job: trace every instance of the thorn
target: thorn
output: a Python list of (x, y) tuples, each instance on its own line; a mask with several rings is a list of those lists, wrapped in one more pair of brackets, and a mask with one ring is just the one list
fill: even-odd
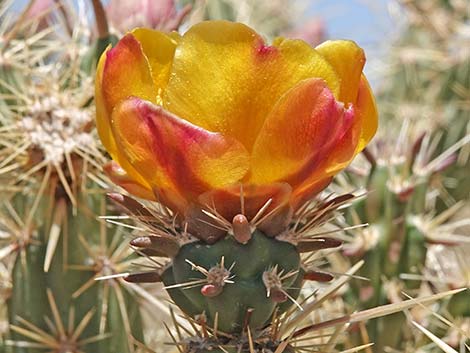
[(252, 236), (251, 231), (250, 225), (247, 219), (244, 215), (240, 214), (239, 214), (234, 217), (232, 222), (232, 226), (234, 237), (239, 243), (244, 244), (248, 243)]
[(207, 328), (207, 318), (205, 314), (205, 312), (202, 312), (204, 313), (195, 316), (195, 320), (201, 327), (203, 337), (207, 338), (209, 336)]
[(246, 332), (249, 326), (249, 324), (251, 320), (252, 315), (254, 311), (254, 309), (252, 308), (248, 308), (246, 311), (244, 319), (243, 330), (243, 332)]
[(437, 174), (438, 173), (445, 171), (445, 169), (446, 169), (455, 163), (458, 159), (458, 154), (456, 153), (454, 153), (452, 154), (446, 158), (442, 159), (439, 164), (438, 162), (433, 170), (433, 173)]
[(423, 132), (414, 142), (411, 149), (410, 158), (410, 166), (412, 167), (419, 152), (423, 143), (423, 141), (427, 134), (427, 132)]
[(130, 275), (130, 273), (129, 273), (125, 272), (127, 273), (123, 273), (108, 275), (97, 277), (93, 280), (98, 281), (99, 281), (111, 279), (118, 278), (124, 278)]
[(67, 205), (65, 199), (62, 198), (57, 201), (56, 208), (54, 212), (53, 221), (49, 234), (49, 240), (47, 246), (45, 258), (43, 267), (43, 271), (47, 273), (49, 270), (59, 239), (61, 233), (62, 227), (67, 210)]

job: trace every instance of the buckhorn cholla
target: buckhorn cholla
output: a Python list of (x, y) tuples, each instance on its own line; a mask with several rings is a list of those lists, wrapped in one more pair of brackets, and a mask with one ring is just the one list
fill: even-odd
[[(97, 125), (102, 142), (114, 160), (105, 167), (112, 180), (136, 197), (149, 200), (139, 202), (120, 193), (111, 196), (146, 226), (147, 231), (130, 242), (143, 255), (171, 258), (169, 262), (152, 271), (125, 275), (127, 281), (163, 281), (174, 302), (190, 317), (212, 332), (212, 338), (190, 340), (184, 345), (187, 352), (227, 352), (279, 351), (281, 345), (275, 332), (279, 319), (297, 299), (303, 280), (330, 281), (333, 276), (306, 265), (304, 254), (339, 246), (342, 242), (332, 237), (315, 235), (315, 229), (329, 219), (336, 208), (352, 199), (350, 194), (314, 203), (310, 201), (366, 146), (377, 128), (377, 112), (371, 91), (362, 71), (365, 61), (363, 50), (352, 41), (328, 41), (314, 49), (303, 41), (278, 38), (268, 46), (260, 36), (244, 24), (210, 20), (193, 26), (183, 36), (139, 28), (124, 36), (115, 47), (106, 51), (100, 59), (96, 80)], [(286, 352), (293, 349), (283, 343)]]

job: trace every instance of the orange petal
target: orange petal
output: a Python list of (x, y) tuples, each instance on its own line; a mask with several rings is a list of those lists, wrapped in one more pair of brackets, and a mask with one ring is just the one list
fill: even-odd
[[(334, 176), (349, 165), (356, 154), (360, 131), (358, 129), (360, 119), (354, 118), (353, 122), (346, 125), (339, 134), (337, 134), (328, 148), (324, 150), (321, 157), (309, 176), (300, 184), (294, 189), (292, 199), (292, 204), (295, 209), (303, 204), (323, 190), (331, 181)], [(354, 111), (347, 111), (346, 114), (354, 115)]]
[(361, 78), (356, 104), (356, 110), (361, 121), (361, 132), (358, 145), (355, 153), (362, 151), (376, 133), (378, 125), (378, 112), (374, 97), (368, 82), (364, 75)]
[(174, 34), (170, 35), (159, 31), (145, 28), (137, 28), (131, 32), (141, 45), (144, 53), (149, 63), (151, 69), (151, 73), (157, 90), (163, 90), (167, 85), (176, 47), (179, 41), (178, 37)]
[(356, 100), (362, 71), (366, 60), (364, 52), (355, 42), (346, 40), (338, 40), (334, 41), (327, 41), (323, 43), (315, 48), (323, 57), (325, 57), (335, 70), (339, 78), (341, 83), (339, 96), (337, 96), (338, 100), (345, 103), (354, 103)]
[(121, 102), (131, 96), (135, 96), (147, 100), (154, 102), (158, 92), (153, 80), (149, 63), (145, 56), (141, 45), (132, 34), (127, 34), (117, 43), (115, 47), (106, 52), (106, 59), (104, 64), (102, 80), (102, 88), (105, 104), (108, 112), (110, 112)]
[(295, 208), (300, 206), (324, 189), (331, 181), (334, 176), (349, 165), (357, 153), (357, 148), (359, 141), (359, 137), (361, 133), (361, 119), (357, 115), (355, 110), (350, 109), (344, 113), (350, 117), (346, 119), (346, 123), (339, 133), (333, 138), (329, 148), (323, 151), (323, 155), (314, 169), (309, 176), (299, 185), (294, 190), (292, 198), (292, 203)]
[[(279, 100), (266, 120), (253, 148), (252, 159), (252, 173), (250, 177), (250, 181), (257, 184), (264, 184), (279, 181), (286, 181), (294, 188), (315, 176), (318, 180), (316, 170), (329, 155), (331, 151), (338, 148), (338, 144), (346, 133), (350, 129), (354, 119), (352, 108), (346, 110), (342, 104), (337, 102), (323, 80), (317, 79), (309, 79), (301, 82), (287, 93)], [(355, 144), (350, 152), (354, 154)]]
[(328, 186), (332, 180), (332, 177), (327, 177), (322, 179), (302, 185), (294, 190), (291, 200), (291, 204), (294, 210), (296, 210), (302, 206), (307, 202), (311, 201), (311, 200)]
[(100, 138), (104, 146), (108, 152), (112, 155), (116, 155), (117, 148), (112, 132), (110, 124), (110, 115), (107, 110), (103, 95), (102, 84), (103, 70), (106, 59), (107, 53), (110, 47), (108, 47), (101, 56), (98, 63), (95, 81), (95, 94), (96, 116), (96, 120), (97, 130)]
[(273, 104), (287, 91), (303, 79), (315, 77), (323, 78), (333, 92), (339, 92), (339, 81), (336, 73), (327, 60), (303, 41), (277, 39), (272, 46), (268, 46), (258, 34), (244, 24), (221, 21), (211, 21), (197, 24), (187, 31), (182, 38), (175, 54), (171, 76), (164, 94), (163, 105), (166, 109), (187, 120), (209, 131), (218, 131), (225, 135), (235, 137), (250, 151), (266, 116), (272, 109)]
[(103, 89), (103, 72), (109, 48), (102, 54), (98, 64), (95, 82), (95, 94), (96, 116), (96, 123), (99, 136), (104, 146), (113, 159), (121, 166), (123, 166), (127, 172), (127, 178), (134, 179), (137, 185), (141, 185), (146, 189), (150, 190), (150, 187), (139, 173), (130, 165), (125, 157), (117, 147), (113, 134), (111, 126), (111, 107), (108, 107), (104, 98)]
[(225, 137), (219, 133), (212, 133), (191, 124), (171, 114), (160, 107), (146, 101), (134, 97), (125, 101), (114, 110), (112, 118), (112, 125), (118, 145), (122, 150), (133, 167), (154, 187), (165, 190), (176, 190), (187, 199), (191, 199), (210, 189), (223, 187), (237, 182), (245, 175), (249, 167), (249, 157), (243, 146), (236, 140)]

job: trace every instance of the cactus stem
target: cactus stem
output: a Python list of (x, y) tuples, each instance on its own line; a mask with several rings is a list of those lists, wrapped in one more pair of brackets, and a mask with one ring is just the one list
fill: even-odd
[(49, 318), (45, 318), (49, 323), (49, 330), (52, 332), (47, 332), (30, 322), (22, 318), (18, 318), (18, 322), (25, 328), (15, 325), (10, 325), (11, 330), (31, 340), (30, 342), (18, 341), (12, 341), (10, 345), (20, 347), (36, 347), (39, 345), (44, 349), (48, 349), (55, 352), (75, 352), (84, 351), (84, 347), (89, 344), (98, 341), (108, 338), (110, 334), (99, 334), (95, 336), (85, 338), (81, 337), (91, 320), (94, 314), (94, 310), (89, 310), (75, 327), (72, 321), (74, 316), (74, 309), (70, 308), (69, 318), (70, 322), (68, 322), (67, 329), (62, 320), (54, 296), (49, 288), (47, 294), (49, 304), (52, 314), (52, 320)]
[(232, 223), (232, 228), (234, 237), (239, 243), (244, 244), (248, 243), (252, 236), (251, 228), (249, 223), (247, 219), (243, 214), (239, 214), (234, 217)]

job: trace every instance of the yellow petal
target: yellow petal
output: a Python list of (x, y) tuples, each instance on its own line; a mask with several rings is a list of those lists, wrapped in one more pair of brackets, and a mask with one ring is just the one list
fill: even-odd
[(323, 43), (315, 48), (323, 57), (325, 57), (335, 70), (340, 80), (341, 84), (340, 93), (337, 97), (339, 101), (346, 103), (352, 103), (356, 101), (357, 94), (361, 75), (365, 62), (365, 56), (364, 52), (355, 42), (346, 40), (338, 40), (334, 41), (327, 41)]
[(138, 40), (142, 47), (144, 53), (150, 65), (152, 76), (157, 90), (161, 90), (165, 88), (168, 81), (176, 47), (179, 41), (178, 34), (173, 34), (169, 35), (160, 31), (144, 28), (137, 28), (130, 33)]
[(378, 113), (376, 103), (369, 84), (364, 75), (362, 75), (359, 88), (356, 104), (355, 103), (356, 109), (361, 121), (361, 132), (356, 152), (357, 153), (363, 150), (375, 134), (378, 126)]
[(209, 131), (216, 131), (235, 138), (244, 144), (247, 149), (251, 149), (265, 118), (269, 113), (274, 103), (286, 92), (300, 81), (307, 78), (319, 77), (325, 80), (332, 91), (339, 92), (339, 83), (337, 75), (327, 60), (303, 41), (277, 39), (272, 46), (267, 46), (258, 34), (244, 24), (222, 21), (201, 22), (188, 30), (182, 38), (176, 51), (171, 76), (164, 94), (163, 106), (169, 111)]

